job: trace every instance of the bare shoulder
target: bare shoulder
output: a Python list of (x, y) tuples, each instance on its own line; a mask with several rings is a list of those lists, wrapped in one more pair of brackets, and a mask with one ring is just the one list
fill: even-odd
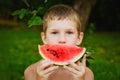
[(32, 64), (26, 68), (24, 73), (33, 72), (36, 68), (39, 62), (35, 62), (37, 63)]
[(37, 63), (32, 64), (26, 68), (24, 72), (24, 76), (25, 80), (35, 80), (36, 76), (35, 73), (36, 75), (36, 68), (39, 63), (40, 62), (35, 62)]
[(94, 80), (94, 75), (91, 69), (87, 67), (86, 68), (85, 80)]

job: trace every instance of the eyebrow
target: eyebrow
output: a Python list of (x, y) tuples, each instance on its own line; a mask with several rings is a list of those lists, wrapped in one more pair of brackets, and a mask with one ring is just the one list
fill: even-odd
[[(76, 30), (70, 29), (65, 29), (65, 31), (74, 31)], [(57, 29), (50, 29), (53, 31), (60, 31)]]
[(73, 29), (65, 29), (68, 30), (72, 30), (73, 32)]
[(58, 31), (58, 29), (52, 29), (50, 30), (57, 31)]

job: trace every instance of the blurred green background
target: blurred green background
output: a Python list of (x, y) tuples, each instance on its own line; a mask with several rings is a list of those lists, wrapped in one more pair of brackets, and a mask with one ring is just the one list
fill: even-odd
[[(38, 44), (43, 44), (40, 35), (41, 30), (42, 32), (42, 26), (33, 26), (30, 28), (27, 27), (27, 18), (29, 19), (28, 15), (26, 19), (26, 17), (21, 20), (16, 16), (11, 15), (13, 12), (22, 8), (26, 8), (32, 10), (36, 9), (39, 5), (46, 8), (47, 10), (48, 6), (50, 6), (55, 4), (62, 3), (67, 4), (72, 6), (79, 5), (74, 2), (75, 1), (69, 0), (64, 1), (62, 0), (57, 0), (59, 1), (54, 0), (7, 0), (5, 1), (1, 0), (0, 3), (0, 12), (1, 10), (0, 17), (0, 67), (0, 74), (1, 80), (23, 80), (24, 78), (24, 70), (31, 64), (36, 62), (40, 60), (41, 58), (38, 52)], [(88, 59), (89, 65), (89, 66), (93, 71), (95, 75), (95, 80), (119, 80), (120, 78), (120, 27), (120, 6), (117, 1), (118, 0), (88, 0), (94, 3), (94, 6), (90, 9), (90, 13), (87, 13), (89, 16), (84, 23), (86, 24), (85, 27), (85, 36), (82, 44), (80, 45), (83, 46), (88, 47), (92, 53), (91, 56), (95, 59)], [(74, 0), (77, 1), (83, 1), (86, 3), (87, 0)], [(24, 2), (27, 1), (28, 4), (29, 2), (30, 7)], [(41, 16), (42, 19), (42, 15), (38, 15)]]

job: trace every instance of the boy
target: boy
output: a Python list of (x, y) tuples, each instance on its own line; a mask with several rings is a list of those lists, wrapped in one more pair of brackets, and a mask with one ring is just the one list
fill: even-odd
[[(57, 44), (74, 45), (79, 45), (82, 41), (84, 34), (80, 30), (81, 25), (78, 13), (72, 8), (66, 5), (64, 5), (60, 4), (52, 7), (48, 10), (44, 16), (43, 21), (43, 28), (44, 32), (41, 33), (42, 41), (43, 39), (44, 44)], [(25, 80), (61, 80), (94, 80), (94, 76), (92, 71), (88, 68), (86, 66), (86, 55), (85, 55), (82, 60), (82, 62), (77, 62), (75, 63), (69, 62), (69, 65), (67, 66), (60, 67), (55, 65), (51, 62), (47, 60), (43, 60), (39, 61), (36, 63), (31, 65), (26, 69), (24, 74)], [(71, 75), (71, 77), (70, 79), (65, 77), (66, 76), (70, 75), (69, 76)], [(75, 53), (70, 53), (73, 54)]]

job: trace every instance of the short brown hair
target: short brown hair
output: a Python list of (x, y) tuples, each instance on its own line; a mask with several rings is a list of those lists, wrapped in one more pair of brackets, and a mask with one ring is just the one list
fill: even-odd
[(76, 10), (71, 7), (67, 5), (61, 4), (57, 4), (59, 5), (54, 5), (54, 6), (47, 10), (43, 18), (43, 31), (46, 32), (48, 25), (48, 24), (50, 21), (51, 20), (57, 20), (55, 19), (59, 20), (62, 20), (67, 18), (76, 22), (77, 26), (78, 33), (79, 31), (80, 33), (81, 22), (80, 21), (80, 17)]

